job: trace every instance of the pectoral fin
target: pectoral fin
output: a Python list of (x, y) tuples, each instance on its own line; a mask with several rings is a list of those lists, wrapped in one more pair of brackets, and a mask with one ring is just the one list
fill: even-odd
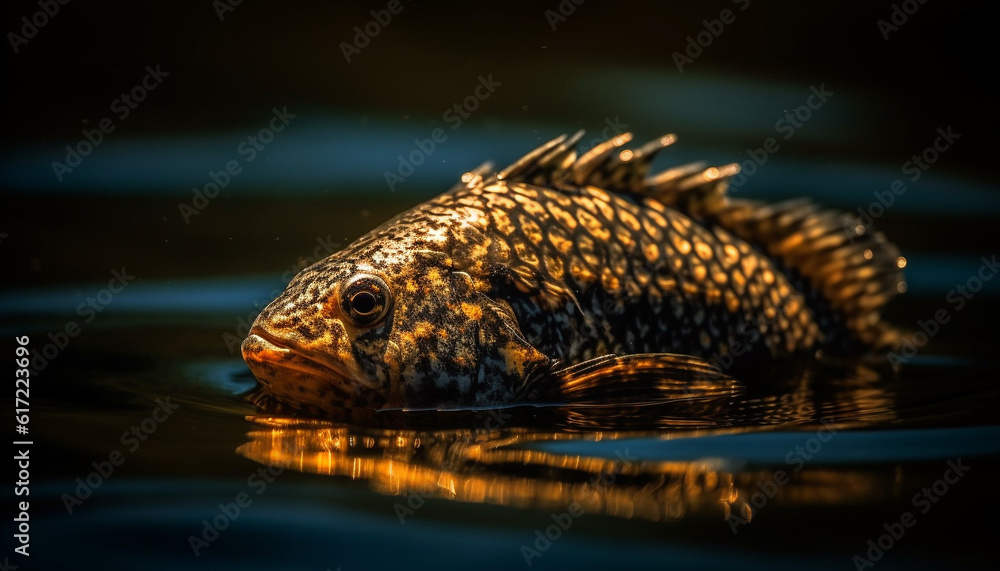
[(567, 367), (553, 369), (545, 385), (548, 398), (574, 404), (651, 403), (684, 400), (725, 398), (741, 392), (742, 384), (700, 358), (686, 355), (663, 353), (620, 355), (606, 355)]

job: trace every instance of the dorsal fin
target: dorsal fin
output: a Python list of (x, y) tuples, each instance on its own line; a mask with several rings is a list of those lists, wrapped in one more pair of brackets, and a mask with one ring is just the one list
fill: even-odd
[(569, 168), (576, 160), (576, 154), (575, 147), (585, 132), (581, 130), (569, 137), (562, 135), (537, 148), (495, 175), (498, 180), (505, 180), (521, 182), (532, 184), (547, 185), (562, 178)]
[(464, 173), (459, 181), (448, 191), (452, 192), (464, 189), (471, 189), (480, 185), (483, 181), (495, 176), (492, 162), (486, 161), (475, 168)]
[[(799, 274), (843, 317), (848, 328), (861, 343), (876, 348), (894, 347), (900, 340), (899, 332), (880, 321), (882, 307), (895, 295), (906, 290), (901, 270), (907, 261), (881, 233), (872, 231), (844, 212), (822, 209), (804, 198), (772, 204), (727, 197), (729, 179), (740, 171), (737, 163), (711, 168), (702, 163), (680, 165), (653, 175), (648, 175), (653, 156), (676, 141), (676, 135), (665, 135), (635, 150), (623, 148), (632, 138), (631, 133), (624, 133), (600, 144), (578, 157), (574, 147), (583, 135), (581, 131), (569, 137), (563, 135), (537, 148), (496, 175), (498, 180), (556, 187), (560, 185), (595, 186), (608, 191), (655, 199), (709, 225), (715, 225), (760, 248), (763, 252)], [(464, 176), (462, 187), (490, 177), (483, 167)]]

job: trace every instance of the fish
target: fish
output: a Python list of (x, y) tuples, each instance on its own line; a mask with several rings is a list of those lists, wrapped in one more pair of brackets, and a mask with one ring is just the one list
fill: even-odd
[(884, 306), (906, 287), (899, 250), (883, 235), (844, 212), (822, 207), (805, 198), (772, 203), (729, 195), (727, 190), (740, 165), (684, 164), (651, 174), (652, 158), (678, 140), (672, 133), (631, 149), (632, 133), (621, 134), (578, 153), (583, 131), (550, 140), (500, 171), (487, 162), (463, 174), (455, 187), (387, 221), (338, 252), (303, 269), (256, 318), (240, 350), (258, 384), (257, 397), (304, 413), (322, 415), (346, 409), (444, 409), (554, 402), (595, 404), (720, 395), (733, 390), (768, 366), (791, 361), (881, 355), (900, 343), (901, 332), (881, 319)]

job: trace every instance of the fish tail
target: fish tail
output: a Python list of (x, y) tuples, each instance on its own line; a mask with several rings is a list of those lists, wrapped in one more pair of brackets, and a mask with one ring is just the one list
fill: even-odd
[(883, 307), (896, 295), (907, 290), (902, 270), (907, 263), (898, 250), (881, 232), (875, 231), (847, 213), (822, 208), (806, 200), (794, 200), (768, 205), (744, 199), (730, 199), (709, 215), (709, 219), (736, 236), (755, 245), (789, 272), (801, 277), (821, 297), (810, 304), (819, 315), (828, 310), (841, 319), (846, 330), (854, 340), (875, 351), (893, 349), (902, 338), (898, 330), (881, 320)]

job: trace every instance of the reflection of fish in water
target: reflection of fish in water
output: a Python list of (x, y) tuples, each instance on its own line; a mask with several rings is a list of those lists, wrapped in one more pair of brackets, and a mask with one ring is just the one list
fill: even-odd
[[(737, 516), (738, 525), (750, 521), (763, 504), (753, 498), (764, 490), (770, 495), (765, 501), (774, 516), (775, 506), (802, 507), (855, 505), (885, 501), (899, 484), (896, 470), (812, 467), (799, 473), (780, 461), (777, 470), (786, 470), (789, 478), (774, 483), (776, 467), (751, 467), (726, 459), (674, 460), (645, 458), (642, 451), (658, 456), (671, 449), (661, 433), (601, 431), (602, 448), (597, 449), (593, 433), (548, 432), (516, 427), (463, 429), (435, 430), (353, 428), (326, 421), (254, 417), (258, 426), (248, 434), (249, 439), (236, 452), (256, 462), (309, 473), (346, 477), (364, 482), (379, 493), (402, 496), (393, 508), (402, 523), (429, 497), (563, 512), (575, 503), (585, 513), (654, 521), (716, 520)], [(742, 432), (737, 429), (686, 433), (689, 438)], [(569, 452), (588, 451), (591, 455)]]
[(820, 209), (804, 200), (769, 205), (725, 196), (728, 178), (738, 171), (736, 164), (712, 169), (699, 164), (681, 166), (647, 177), (653, 155), (675, 141), (668, 135), (633, 151), (621, 148), (632, 136), (615, 137), (577, 158), (578, 134), (549, 142), (497, 174), (486, 165), (466, 174), (453, 190), (397, 216), (341, 251), (301, 271), (282, 294), (260, 313), (241, 349), (266, 398), (319, 414), (340, 407), (366, 408), (482, 406), (544, 400), (642, 400), (670, 394), (686, 395), (725, 388), (727, 376), (704, 360), (712, 356), (742, 354), (771, 361), (822, 350), (829, 355), (851, 355), (892, 346), (899, 334), (879, 320), (881, 307), (904, 286), (900, 270), (905, 262), (883, 236), (859, 226), (854, 237), (844, 234), (849, 215)]
[[(728, 509), (743, 510), (743, 493), (735, 488), (732, 474), (719, 469), (722, 462), (641, 461), (624, 448), (610, 458), (590, 458), (526, 449), (535, 440), (545, 441), (546, 435), (518, 429), (506, 431), (484, 429), (425, 432), (410, 430), (351, 429), (318, 421), (306, 423), (292, 419), (254, 418), (262, 426), (248, 433), (250, 440), (236, 451), (251, 460), (310, 473), (341, 476), (368, 482), (376, 492), (394, 495), (449, 499), (457, 501), (567, 510), (566, 505), (577, 502), (585, 512), (658, 521), (695, 517), (714, 519), (728, 516)], [(401, 521), (415, 512), (400, 503), (394, 508)]]

